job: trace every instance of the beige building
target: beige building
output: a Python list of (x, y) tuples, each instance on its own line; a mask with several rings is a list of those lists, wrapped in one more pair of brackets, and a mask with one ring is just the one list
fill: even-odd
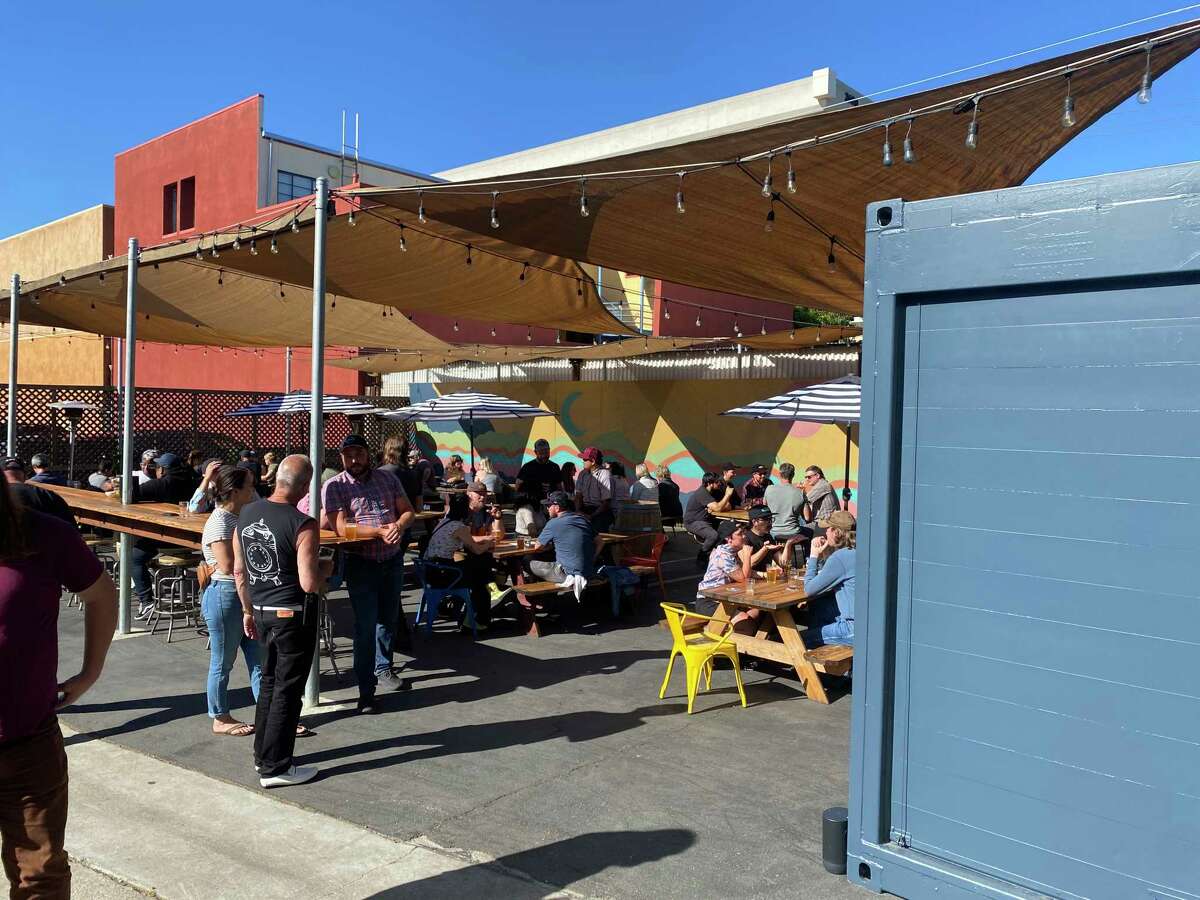
[[(64, 270), (100, 261), (113, 254), (113, 206), (98, 205), (0, 240), (0, 273), (17, 273), (23, 282), (31, 282)], [(18, 352), (18, 382), (23, 384), (110, 385), (106, 339), (99, 336), (26, 325), (20, 328)], [(8, 379), (9, 331), (6, 320), (0, 328), (0, 371), (4, 380)]]

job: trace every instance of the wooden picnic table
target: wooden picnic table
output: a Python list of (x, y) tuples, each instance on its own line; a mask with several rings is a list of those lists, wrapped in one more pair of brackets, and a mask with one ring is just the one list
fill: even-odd
[(745, 523), (749, 523), (749, 514), (747, 509), (732, 509), (727, 511), (712, 513), (713, 516), (719, 519), (723, 519)]
[[(830, 702), (813, 663), (807, 658), (801, 630), (791, 614), (794, 608), (806, 605), (807, 599), (803, 587), (791, 587), (785, 580), (774, 584), (756, 579), (753, 592), (748, 592), (745, 584), (734, 582), (722, 586), (701, 591), (702, 595), (719, 603), (709, 635), (718, 634), (732, 617), (744, 609), (757, 609), (763, 612), (757, 620), (758, 630), (753, 635), (734, 632), (731, 637), (739, 652), (793, 666), (802, 681), (807, 697), (825, 705)], [(769, 640), (772, 633), (778, 633), (779, 641)]]
[[(36, 487), (49, 490), (61, 495), (80, 523), (109, 530), (126, 533), (196, 550), (201, 549), (201, 538), (208, 513), (181, 515), (178, 504), (154, 503), (123, 504), (119, 498), (95, 491), (35, 482)], [(321, 546), (332, 546), (353, 543), (331, 531), (321, 530)]]

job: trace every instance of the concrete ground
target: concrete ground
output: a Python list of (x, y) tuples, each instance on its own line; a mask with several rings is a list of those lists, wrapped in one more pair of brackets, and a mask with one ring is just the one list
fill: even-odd
[[(303, 787), (266, 792), (257, 787), (248, 739), (212, 736), (203, 693), (208, 658), (203, 639), (187, 629), (168, 646), (163, 636), (139, 635), (115, 641), (103, 679), (64, 717), (73, 767), (72, 843), (92, 848), (89, 863), (163, 896), (350, 896), (329, 884), (351, 885), (371, 865), (373, 897), (548, 896), (560, 888), (574, 895), (613, 897), (845, 897), (866, 895), (820, 866), (821, 809), (846, 803), (850, 698), (835, 691), (831, 707), (805, 700), (796, 677), (773, 667), (745, 671), (749, 709), (740, 709), (729, 670), (716, 671), (712, 692), (698, 696), (695, 715), (686, 716), (682, 672), (677, 670), (665, 700), (657, 697), (671, 639), (658, 625), (656, 589), (619, 621), (609, 621), (606, 597), (565, 615), (545, 637), (532, 640), (501, 619), (479, 643), (446, 631), (418, 641), (416, 656), (404, 668), (413, 690), (384, 697), (378, 717), (356, 717), (348, 638), (338, 638), (340, 679), (323, 658), (323, 707), (304, 721), (318, 733), (298, 743), (298, 761), (319, 765), (322, 777)], [(145, 860), (176, 857), (172, 849), (138, 833), (157, 820), (163, 833), (195, 834), (196, 867), (246, 866), (251, 884), (197, 893), (182, 882), (173, 889)], [(246, 859), (244, 847), (286, 820), (293, 827), (298, 872), (276, 883), (270, 869), (280, 860)], [(340, 861), (381, 839), (392, 843), (401, 858), (427, 848), (455, 865), (431, 873), (391, 866), (386, 852), (351, 866)], [(697, 579), (690, 544), (675, 538), (667, 570), (673, 599), (688, 597)], [(80, 659), (82, 616), (64, 607), (60, 627), (64, 673)], [(231, 684), (238, 717), (253, 717), (245, 669), (235, 667)], [(322, 843), (293, 816), (315, 814), (347, 831)], [(185, 798), (213, 796), (223, 803), (189, 818), (178, 813)], [(99, 821), (80, 815), (79, 789), (86, 771)], [(339, 634), (349, 634), (349, 610), (335, 603)], [(409, 617), (415, 613), (415, 597), (405, 594)]]

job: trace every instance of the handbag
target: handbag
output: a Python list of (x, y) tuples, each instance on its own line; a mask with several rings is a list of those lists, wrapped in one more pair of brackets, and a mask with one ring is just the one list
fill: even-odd
[(212, 578), (215, 568), (202, 560), (197, 566), (196, 571), (197, 581), (201, 591), (206, 589)]

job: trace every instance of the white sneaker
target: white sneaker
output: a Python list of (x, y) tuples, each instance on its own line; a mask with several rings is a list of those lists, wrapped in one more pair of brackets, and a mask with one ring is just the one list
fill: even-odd
[(315, 766), (300, 766), (292, 765), (288, 771), (270, 777), (264, 776), (259, 778), (260, 786), (266, 788), (297, 785), (305, 783), (317, 776), (319, 769)]

